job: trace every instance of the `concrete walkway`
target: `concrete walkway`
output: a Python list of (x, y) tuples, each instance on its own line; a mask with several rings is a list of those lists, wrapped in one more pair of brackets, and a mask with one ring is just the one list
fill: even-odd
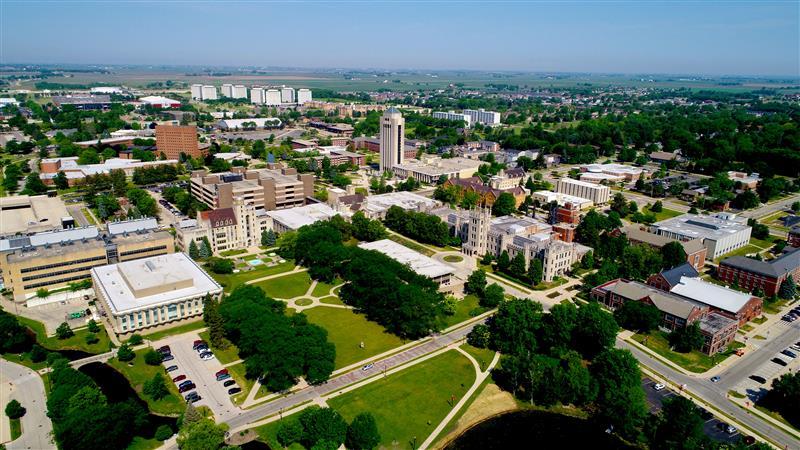
[[(0, 359), (0, 383), (3, 387), (3, 407), (11, 399), (17, 399), (26, 410), (26, 414), (21, 418), (22, 435), (14, 441), (5, 445), (8, 450), (27, 449), (43, 450), (48, 449), (57, 449), (52, 440), (52, 422), (47, 415), (46, 398), (43, 380), (36, 372), (24, 366)], [(1, 419), (7, 422), (8, 418), (3, 414)], [(5, 390), (6, 386), (11, 387), (10, 392)], [(1, 440), (7, 440), (7, 436), (3, 435)]]

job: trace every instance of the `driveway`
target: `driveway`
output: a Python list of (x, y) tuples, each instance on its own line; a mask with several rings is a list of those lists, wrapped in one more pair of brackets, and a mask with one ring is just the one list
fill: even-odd
[[(24, 366), (0, 359), (0, 384), (2, 388), (0, 397), (3, 397), (3, 407), (11, 398), (19, 401), (26, 410), (26, 414), (21, 418), (22, 435), (16, 440), (5, 445), (8, 450), (27, 449), (57, 449), (51, 440), (52, 423), (46, 412), (46, 396), (42, 378), (32, 370)], [(4, 413), (1, 420), (8, 420)]]

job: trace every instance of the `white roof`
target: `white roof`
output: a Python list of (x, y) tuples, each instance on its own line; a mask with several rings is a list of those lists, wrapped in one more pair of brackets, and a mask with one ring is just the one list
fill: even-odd
[(421, 208), (432, 208), (442, 205), (439, 201), (410, 192), (406, 191), (398, 191), (389, 193), (369, 196), (365, 198), (363, 209), (373, 212), (382, 212), (389, 209), (392, 206), (397, 206), (405, 210), (416, 210)]
[(165, 97), (161, 96), (147, 96), (139, 98), (139, 102), (150, 104), (180, 104), (180, 101)]
[(296, 230), (305, 225), (309, 225), (321, 220), (326, 220), (338, 214), (338, 213), (325, 203), (317, 203), (308, 205), (280, 210), (267, 211), (266, 214), (289, 229)]
[(0, 239), (0, 251), (12, 250), (12, 249), (31, 246), (36, 247), (50, 244), (51, 245), (85, 239), (95, 239), (99, 234), (98, 227), (92, 226), (80, 228), (75, 228), (37, 233), (29, 236), (11, 236), (4, 239)]
[(453, 273), (455, 269), (448, 265), (444, 264), (395, 242), (387, 239), (377, 241), (359, 244), (360, 248), (377, 251), (401, 263), (408, 266), (417, 273), (426, 277), (433, 278)]
[(92, 275), (96, 282), (95, 289), (102, 290), (113, 315), (150, 307), (167, 304), (208, 294), (216, 295), (222, 291), (222, 287), (184, 253), (174, 253), (92, 268)]
[(153, 230), (158, 228), (158, 224), (156, 218), (144, 218), (131, 220), (111, 222), (106, 223), (109, 234), (116, 235), (126, 233), (133, 233), (139, 231)]
[(703, 281), (702, 279), (682, 276), (679, 282), (671, 291), (671, 292), (734, 314), (738, 313), (741, 309), (752, 297), (751, 295), (737, 291), (711, 283)]

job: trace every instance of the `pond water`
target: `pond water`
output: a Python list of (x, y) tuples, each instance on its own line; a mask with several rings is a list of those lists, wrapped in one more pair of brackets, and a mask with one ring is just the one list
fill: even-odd
[(264, 264), (264, 263), (262, 260), (258, 259), (253, 259), (246, 262), (251, 266), (256, 266)]
[[(144, 410), (148, 410), (147, 403), (139, 397), (129, 383), (126, 377), (110, 366), (104, 363), (96, 362), (95, 363), (87, 364), (79, 368), (80, 371), (91, 377), (111, 403), (121, 402), (131, 399), (144, 408)], [(146, 437), (152, 437), (157, 427), (164, 424), (168, 425), (174, 430), (176, 430), (177, 418), (168, 417), (152, 414), (148, 414), (149, 426), (141, 433)]]
[(496, 416), (478, 424), (467, 430), (446, 446), (445, 450), (533, 449), (570, 448), (613, 449), (632, 449), (591, 422), (581, 419), (558, 414), (539, 411), (517, 411)]

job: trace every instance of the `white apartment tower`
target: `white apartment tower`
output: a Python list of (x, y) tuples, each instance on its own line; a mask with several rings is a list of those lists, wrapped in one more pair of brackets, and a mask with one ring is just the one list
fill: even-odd
[(202, 84), (195, 84), (191, 85), (191, 98), (194, 100), (202, 100), (202, 88), (203, 88)]
[(264, 104), (264, 89), (260, 87), (252, 87), (250, 91), (250, 99), (251, 103), (256, 104)]
[(232, 98), (233, 96), (233, 85), (231, 84), (223, 84), (221, 88), (222, 96)]
[(281, 103), (281, 92), (277, 89), (267, 89), (264, 94), (264, 103), (268, 106), (279, 106)]
[(294, 103), (295, 101), (295, 92), (294, 88), (284, 86), (284, 87), (281, 88), (281, 102), (284, 103)]
[(247, 88), (243, 85), (235, 85), (232, 89), (232, 93), (231, 97), (236, 99), (243, 98), (247, 98), (248, 94), (247, 92)]
[(202, 96), (202, 100), (214, 100), (218, 99), (217, 91), (215, 86), (211, 85), (203, 85), (201, 90)]
[(404, 162), (404, 149), (405, 145), (404, 134), (404, 120), (400, 111), (391, 106), (381, 117), (379, 138), (380, 142), (380, 172), (391, 171), (393, 167)]
[(312, 100), (312, 91), (308, 89), (302, 88), (304, 89), (299, 89), (297, 92), (297, 103), (301, 105), (307, 102), (313, 101)]
[(500, 113), (492, 111), (486, 111), (483, 109), (475, 110), (465, 109), (463, 113), (471, 117), (473, 123), (480, 123), (486, 125), (493, 125), (500, 124)]

